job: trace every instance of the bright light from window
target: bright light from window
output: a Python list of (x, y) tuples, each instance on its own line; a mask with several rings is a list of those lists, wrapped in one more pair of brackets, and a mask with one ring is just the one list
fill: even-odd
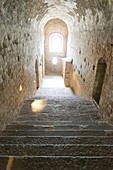
[(55, 57), (53, 57), (52, 62), (53, 65), (56, 65), (57, 63), (57, 58)]
[(54, 33), (56, 34), (52, 34), (50, 37), (49, 42), (49, 46), (50, 52), (62, 52), (63, 48), (63, 38), (61, 34)]

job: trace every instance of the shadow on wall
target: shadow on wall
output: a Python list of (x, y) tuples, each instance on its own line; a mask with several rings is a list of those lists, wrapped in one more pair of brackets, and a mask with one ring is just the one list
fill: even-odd
[(72, 71), (71, 78), (70, 87), (74, 90), (72, 91), (76, 94), (74, 95), (81, 95), (81, 88), (80, 83), (77, 78), (76, 73), (73, 69)]
[(40, 88), (39, 87), (39, 78), (38, 65), (38, 60), (36, 59), (35, 63), (35, 67), (36, 79), (36, 89)]
[(105, 60), (102, 58), (100, 58), (98, 62), (96, 74), (94, 85), (93, 89), (93, 93), (92, 96), (97, 103), (98, 104), (99, 104), (100, 96), (101, 96), (102, 88), (103, 84), (106, 71), (107, 66)]

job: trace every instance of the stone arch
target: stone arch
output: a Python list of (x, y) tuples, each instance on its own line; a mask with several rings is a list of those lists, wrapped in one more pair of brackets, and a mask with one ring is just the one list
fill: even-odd
[[(58, 75), (62, 75), (62, 69), (63, 71), (62, 66), (63, 68), (62, 58), (65, 58), (67, 54), (67, 42), (68, 32), (68, 28), (65, 22), (62, 20), (58, 18), (55, 18), (50, 20), (45, 24), (44, 31), (44, 50), (45, 66), (45, 74), (48, 75), (46, 74)], [(58, 52), (57, 49), (55, 53), (55, 51), (50, 51), (49, 44), (50, 44), (49, 41), (51, 36), (56, 34), (57, 35), (61, 35), (63, 40), (63, 50)], [(53, 64), (53, 60), (54, 58), (57, 59), (57, 64)]]
[(92, 97), (93, 97), (95, 101), (99, 104), (100, 96), (101, 96), (102, 88), (103, 84), (106, 71), (107, 65), (104, 59), (102, 58), (100, 58), (97, 65), (96, 75), (94, 84)]

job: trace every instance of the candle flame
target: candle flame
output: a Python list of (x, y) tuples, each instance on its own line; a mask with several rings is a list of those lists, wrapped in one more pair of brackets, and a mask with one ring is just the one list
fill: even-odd
[(22, 89), (22, 85), (20, 85), (19, 90), (21, 93)]

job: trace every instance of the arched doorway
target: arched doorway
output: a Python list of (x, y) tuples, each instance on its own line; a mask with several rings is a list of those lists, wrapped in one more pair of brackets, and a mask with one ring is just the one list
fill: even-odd
[(58, 18), (54, 18), (56, 19), (52, 19), (47, 22), (44, 28), (44, 48), (45, 70), (45, 75), (62, 75), (63, 65), (62, 59), (66, 57), (67, 53), (67, 43), (68, 29), (66, 23), (62, 20)]
[(106, 71), (106, 67), (107, 67), (105, 60), (102, 58), (100, 58), (98, 62), (96, 74), (94, 85), (93, 92), (92, 96), (97, 103), (98, 105), (99, 103), (99, 102), (101, 94), (103, 84)]

